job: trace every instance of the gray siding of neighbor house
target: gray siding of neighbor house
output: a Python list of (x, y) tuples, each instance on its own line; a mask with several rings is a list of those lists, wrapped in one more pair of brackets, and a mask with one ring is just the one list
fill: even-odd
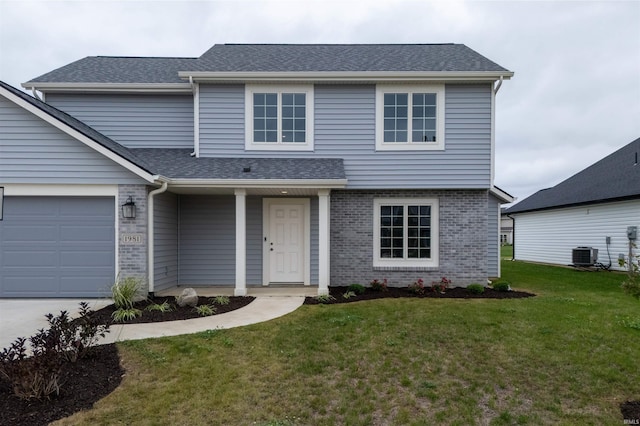
[(489, 277), (500, 277), (500, 246), (499, 242), (500, 238), (499, 234), (500, 208), (500, 201), (495, 197), (489, 194), (488, 199), (488, 237), (487, 241), (488, 253), (488, 271)]
[(154, 201), (154, 238), (155, 242), (154, 251), (154, 255), (155, 291), (157, 291), (178, 285), (178, 195), (166, 192), (155, 196)]
[(132, 148), (193, 148), (193, 131), (194, 127), (193, 116), (193, 96), (189, 94), (185, 95), (116, 94), (65, 94), (51, 93), (46, 96), (47, 103), (83, 121), (105, 135), (125, 146)]
[(0, 98), (0, 183), (47, 183), (68, 184), (72, 183), (87, 184), (143, 183), (139, 177), (48, 123), (4, 98)]
[[(354, 283), (366, 285), (373, 279), (388, 279), (390, 286), (402, 287), (410, 284), (418, 278), (422, 278), (426, 284), (440, 280), (444, 276), (452, 280), (454, 286), (466, 286), (472, 283), (485, 283), (488, 277), (487, 238), (488, 199), (486, 190), (368, 190), (350, 191), (336, 190), (331, 193), (331, 282), (332, 286), (348, 285)], [(439, 202), (439, 266), (423, 268), (399, 267), (373, 267), (373, 202), (375, 198), (437, 198)]]
[(200, 96), (200, 156), (242, 157), (343, 158), (350, 189), (397, 188), (488, 188), (490, 184), (491, 150), (491, 85), (445, 85), (445, 151), (375, 151), (375, 85), (315, 85), (314, 152), (268, 151), (245, 151), (244, 106), (244, 85), (219, 86), (215, 85), (201, 85)]

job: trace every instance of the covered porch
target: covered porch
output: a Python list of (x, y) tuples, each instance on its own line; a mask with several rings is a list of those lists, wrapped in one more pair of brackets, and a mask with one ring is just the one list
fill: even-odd
[(342, 160), (336, 159), (204, 159), (210, 165), (224, 161), (224, 166), (234, 168), (241, 178), (215, 179), (176, 178), (166, 179), (166, 184), (149, 194), (148, 273), (149, 292), (169, 295), (191, 286), (204, 295), (232, 294), (238, 296), (262, 294), (328, 295), (330, 275), (330, 190), (346, 187)]

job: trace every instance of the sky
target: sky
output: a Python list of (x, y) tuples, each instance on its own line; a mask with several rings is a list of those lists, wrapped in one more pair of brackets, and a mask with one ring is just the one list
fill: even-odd
[(632, 141), (640, 137), (640, 1), (569, 1), (345, 0), (121, 1), (60, 1), (0, 0), (0, 80), (17, 87), (24, 82), (86, 56), (163, 56), (198, 57), (214, 44), (225, 43), (462, 43), (515, 73), (513, 79), (504, 82), (496, 98), (496, 143), (495, 185), (521, 200), (541, 189), (552, 187)]

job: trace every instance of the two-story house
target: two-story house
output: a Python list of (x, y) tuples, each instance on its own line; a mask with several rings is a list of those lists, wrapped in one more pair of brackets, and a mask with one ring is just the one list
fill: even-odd
[(318, 294), (327, 294), (329, 285), (345, 285), (386, 278), (391, 286), (405, 286), (422, 277), (427, 283), (445, 276), (461, 287), (499, 276), (499, 204), (513, 199), (493, 185), (495, 100), (499, 87), (514, 74), (461, 44), (376, 45), (225, 45), (215, 45), (198, 58), (86, 57), (22, 84), (40, 99), (3, 84), (0, 88), (0, 185), (3, 189), (3, 219), (0, 223), (0, 297), (48, 296), (53, 297), (106, 295), (117, 276), (143, 276), (151, 293), (176, 286), (233, 286), (235, 295), (243, 295), (254, 286), (284, 285), (317, 286)]

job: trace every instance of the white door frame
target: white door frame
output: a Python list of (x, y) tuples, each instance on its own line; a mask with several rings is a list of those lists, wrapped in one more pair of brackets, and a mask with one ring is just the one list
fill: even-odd
[(304, 263), (303, 281), (304, 285), (310, 285), (311, 280), (310, 275), (311, 227), (310, 220), (311, 216), (310, 207), (310, 198), (263, 198), (263, 222), (262, 226), (263, 236), (263, 286), (269, 286), (270, 270), (269, 240), (270, 238), (270, 210), (272, 205), (285, 204), (289, 205), (294, 204), (303, 206), (304, 231), (303, 235)]

